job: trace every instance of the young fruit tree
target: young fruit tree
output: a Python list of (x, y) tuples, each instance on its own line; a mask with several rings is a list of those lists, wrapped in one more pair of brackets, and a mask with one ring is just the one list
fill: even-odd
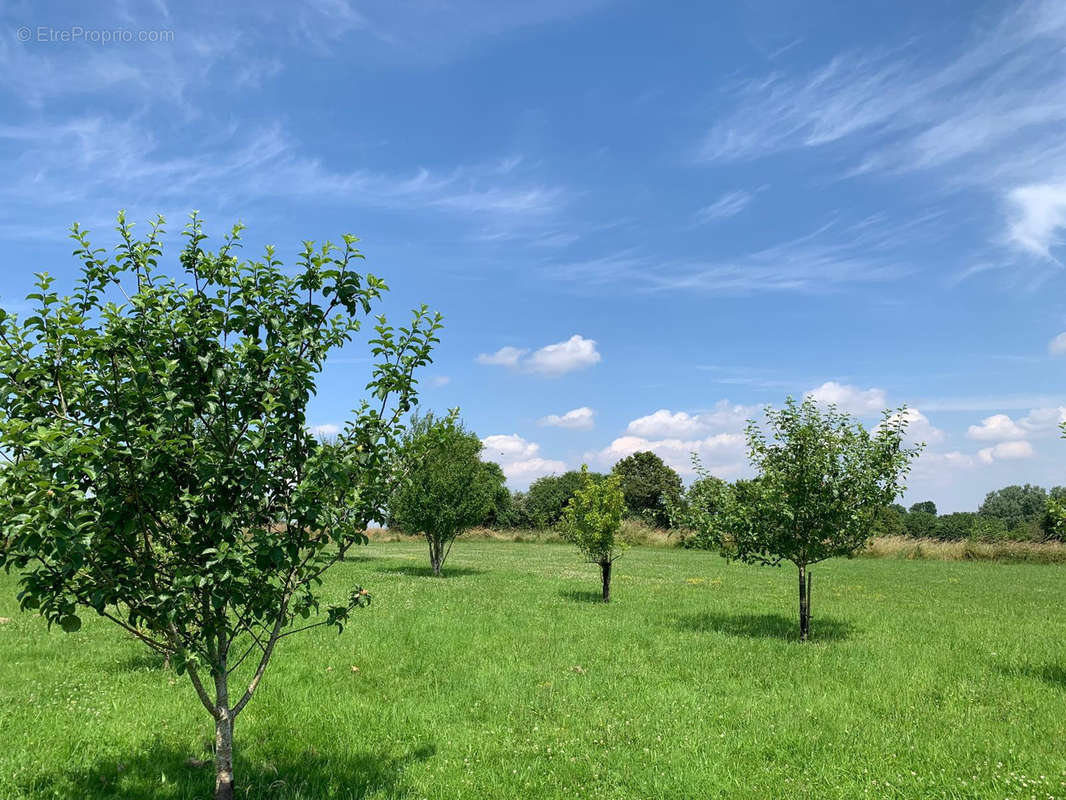
[[(697, 531), (698, 541), (721, 552), (725, 557), (751, 563), (773, 565), (790, 560), (798, 570), (800, 639), (807, 641), (810, 631), (811, 601), (811, 566), (833, 556), (851, 556), (868, 542), (876, 515), (903, 493), (905, 476), (922, 445), (905, 446), (907, 416), (904, 409), (884, 412), (883, 419), (873, 432), (833, 406), (823, 410), (809, 397), (800, 404), (790, 397), (782, 409), (766, 409), (766, 430), (754, 420), (749, 421), (746, 433), (749, 455), (756, 478), (725, 487), (708, 482), (705, 503), (696, 498), (682, 508), (681, 523)], [(708, 474), (697, 461), (697, 470), (703, 477)]]
[(215, 798), (233, 798), (233, 725), (254, 695), (282, 638), (322, 624), (342, 628), (352, 611), (370, 601), (366, 591), (355, 586), (343, 602), (324, 606), (319, 591), (323, 574), (366, 538), (366, 525), (382, 516), (390, 485), (387, 458), (416, 399), (415, 370), (429, 362), (440, 318), (420, 308), (409, 325), (395, 330), (380, 316), (369, 347), (375, 359), (365, 400), (331, 446), (321, 446), (307, 428), (306, 408), (328, 354), (350, 341), (387, 287), (379, 277), (356, 272), (356, 238), (345, 235), (342, 245), (305, 243), (295, 271), (286, 272), (270, 246), (261, 261), (238, 261), (241, 226), (235, 227), (215, 253), (206, 250), (201, 220), (194, 214), (187, 228), (177, 276), (160, 269), (162, 217), (139, 239), (120, 213), (116, 254), (110, 259), (75, 224), (72, 236), (82, 268), (71, 295), (59, 296), (46, 273), (39, 276), (26, 318), (0, 311), (0, 452), (7, 461), (0, 471), (0, 525), (9, 544), (0, 557), (5, 568), (20, 572), (20, 604), (70, 633), (80, 629), (80, 614), (88, 610), (108, 619), (185, 673), (215, 723)]
[(619, 476), (612, 475), (597, 481), (584, 465), (581, 472), (582, 481), (563, 513), (562, 526), (563, 535), (566, 540), (578, 546), (588, 562), (598, 564), (601, 570), (603, 602), (609, 602), (612, 565), (623, 553), (627, 544), (618, 536), (626, 506)]
[(400, 443), (395, 465), (397, 474), (394, 491), (388, 502), (388, 523), (391, 528), (414, 534), (423, 534), (428, 542), (430, 563), (434, 575), (439, 576), (456, 537), (465, 531), (485, 521), (502, 486), (503, 474), (497, 464), (480, 461), (482, 443), (478, 436), (464, 428), (455, 410), (439, 419), (431, 414), (415, 418)]

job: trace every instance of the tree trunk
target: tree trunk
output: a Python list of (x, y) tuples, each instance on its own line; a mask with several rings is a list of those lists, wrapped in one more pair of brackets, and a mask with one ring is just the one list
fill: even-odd
[(233, 800), (234, 796), (232, 753), (233, 720), (228, 709), (219, 709), (220, 716), (216, 721), (216, 745), (215, 759), (216, 773), (215, 800)]
[(610, 586), (612, 565), (610, 561), (601, 561), (600, 564), (602, 576), (602, 599), (605, 603), (610, 601)]
[(800, 639), (805, 642), (809, 639), (810, 625), (811, 583), (811, 573), (807, 571), (806, 565), (798, 565), (799, 591), (800, 633)]
[(234, 796), (232, 748), (233, 732), (233, 714), (229, 704), (228, 689), (228, 678), (224, 664), (216, 669), (215, 679), (216, 695), (216, 718), (215, 761), (216, 773), (215, 800), (233, 800)]
[(441, 571), (443, 559), (443, 543), (432, 539), (429, 540), (430, 560), (433, 574), (438, 577), (441, 575)]

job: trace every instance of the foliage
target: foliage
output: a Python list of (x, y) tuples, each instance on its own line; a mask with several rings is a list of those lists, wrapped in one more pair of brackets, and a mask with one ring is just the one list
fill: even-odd
[[(564, 511), (577, 489), (582, 485), (583, 472), (569, 471), (561, 475), (550, 475), (539, 478), (531, 484), (525, 496), (524, 509), (529, 522), (535, 527), (542, 528), (553, 527), (562, 519)], [(597, 473), (589, 472), (590, 478), (596, 482), (604, 477)]]
[(621, 527), (625, 506), (618, 476), (613, 475), (597, 481), (584, 465), (580, 473), (582, 482), (564, 511), (562, 527), (564, 538), (577, 546), (588, 561), (596, 564), (615, 560), (624, 552), (625, 543), (615, 537)]
[(873, 537), (903, 536), (906, 532), (905, 523), (907, 515), (906, 510), (897, 504), (891, 504), (876, 511), (871, 524), (871, 533)]
[(602, 480), (596, 480), (584, 465), (581, 472), (581, 485), (574, 493), (564, 512), (562, 523), (563, 537), (580, 549), (587, 561), (600, 565), (602, 574), (603, 600), (608, 602), (610, 595), (610, 572), (612, 563), (623, 554), (627, 544), (618, 537), (625, 509), (625, 501), (619, 476), (613, 474)]
[(489, 508), (484, 519), (478, 524), (485, 527), (512, 527), (515, 515), (513, 494), (506, 486), (506, 478), (500, 465), (494, 462), (485, 462), (486, 479), (495, 487)]
[[(20, 573), (20, 606), (71, 632), (81, 627), (81, 609), (106, 617), (188, 674), (203, 705), (216, 721), (218, 797), (231, 791), (228, 743), (234, 719), (252, 698), (280, 638), (302, 629), (293, 625), (319, 611), (321, 576), (355, 544), (365, 543), (367, 522), (380, 517), (388, 491), (387, 456), (415, 397), (414, 370), (427, 363), (440, 319), (420, 308), (407, 328), (394, 329), (380, 316), (370, 346), (376, 361), (368, 388), (374, 404), (363, 403), (332, 446), (320, 446), (307, 429), (306, 408), (328, 354), (349, 342), (386, 288), (381, 278), (353, 271), (360, 255), (354, 237), (345, 235), (342, 247), (305, 243), (295, 275), (287, 275), (269, 246), (262, 261), (237, 261), (241, 226), (235, 227), (216, 254), (204, 250), (206, 236), (196, 214), (186, 228), (180, 278), (160, 271), (162, 218), (139, 240), (120, 214), (118, 253), (110, 260), (74, 225), (75, 255), (83, 264), (73, 294), (61, 298), (47, 274), (39, 275), (28, 317), (0, 312), (0, 450), (9, 461), (0, 474), (0, 522), (8, 540), (2, 564)], [(342, 627), (352, 610), (369, 600), (358, 586), (315, 623)], [(248, 656), (255, 669), (241, 695), (229, 697), (229, 679)], [(203, 669), (215, 686), (204, 686)]]
[(497, 464), (479, 460), (482, 442), (476, 434), (465, 429), (454, 410), (442, 419), (430, 414), (413, 419), (399, 446), (396, 461), (396, 486), (389, 500), (388, 524), (401, 532), (423, 534), (429, 545), (431, 566), (435, 575), (439, 575), (455, 538), (464, 531), (483, 522), (492, 509), (503, 485), (503, 473)]
[(905, 418), (888, 414), (873, 435), (847, 415), (832, 407), (822, 411), (810, 397), (798, 404), (790, 397), (782, 410), (766, 409), (769, 438), (754, 420), (747, 427), (749, 456), (758, 477), (735, 488), (723, 513), (727, 523), (719, 528), (718, 542), (726, 556), (751, 563), (777, 564), (785, 560), (801, 565), (812, 565), (830, 557), (851, 555), (869, 540), (873, 516), (902, 493), (904, 477), (919, 447), (904, 448)]
[(923, 501), (912, 504), (909, 510), (912, 513), (918, 512), (930, 514), (936, 516), (938, 512), (935, 502), (931, 501)]
[(915, 538), (935, 538), (938, 533), (937, 519), (936, 515), (923, 511), (912, 511), (907, 513), (903, 520), (904, 527), (908, 536)]
[(1059, 496), (1051, 496), (1047, 504), (1043, 526), (1046, 536), (1050, 539), (1061, 541), (1066, 539), (1066, 497)]
[(682, 545), (687, 548), (704, 549), (716, 549), (716, 542), (720, 536), (723, 510), (728, 506), (731, 500), (732, 487), (724, 480), (709, 474), (705, 474), (690, 485), (679, 501), (667, 503), (671, 526), (682, 531)]
[(640, 451), (620, 460), (613, 466), (612, 473), (620, 478), (628, 513), (644, 519), (650, 523), (664, 528), (670, 526), (670, 506), (680, 500), (682, 493), (682, 482), (680, 476), (657, 455), (648, 451)]
[(935, 538), (947, 541), (959, 541), (973, 537), (976, 525), (981, 518), (975, 513), (971, 512), (955, 512), (935, 518), (934, 533)]
[(1042, 519), (1045, 512), (1047, 501), (1047, 492), (1041, 487), (1028, 484), (1023, 486), (1013, 485), (988, 493), (979, 510), (979, 514), (1001, 520), (1010, 529), (1017, 528), (1024, 523)]

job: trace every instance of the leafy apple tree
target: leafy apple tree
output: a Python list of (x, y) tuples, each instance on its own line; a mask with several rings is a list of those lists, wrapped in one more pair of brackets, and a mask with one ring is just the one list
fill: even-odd
[(456, 538), (465, 531), (485, 521), (503, 484), (503, 472), (496, 463), (480, 461), (482, 442), (476, 434), (464, 428), (455, 410), (442, 418), (429, 414), (414, 419), (402, 438), (395, 463), (397, 475), (394, 490), (388, 504), (388, 525), (404, 532), (423, 535), (428, 543), (430, 563), (434, 575), (439, 576)]
[(581, 484), (574, 493), (563, 513), (562, 526), (563, 538), (578, 546), (588, 562), (598, 564), (601, 572), (603, 602), (610, 602), (610, 586), (613, 564), (625, 551), (627, 543), (618, 536), (626, 509), (625, 498), (621, 485), (621, 479), (616, 473), (598, 480), (583, 464), (581, 475)]
[(72, 230), (81, 272), (70, 295), (59, 296), (49, 275), (41, 273), (26, 317), (0, 312), (0, 451), (7, 462), (0, 471), (0, 525), (8, 545), (0, 557), (5, 568), (20, 573), (20, 605), (72, 633), (80, 628), (80, 614), (90, 611), (109, 619), (185, 673), (215, 724), (216, 799), (233, 797), (232, 737), (235, 720), (254, 696), (280, 640), (312, 626), (343, 626), (353, 610), (370, 602), (366, 591), (355, 586), (343, 602), (322, 607), (321, 576), (355, 545), (365, 543), (367, 522), (380, 517), (389, 491), (388, 457), (416, 398), (415, 370), (428, 363), (441, 321), (422, 307), (407, 327), (393, 328), (380, 316), (369, 346), (376, 360), (364, 400), (331, 447), (321, 446), (307, 429), (306, 408), (328, 354), (350, 341), (387, 287), (380, 278), (353, 269), (361, 256), (351, 235), (339, 246), (306, 242), (291, 275), (267, 246), (263, 260), (238, 261), (241, 227), (236, 225), (215, 253), (207, 250), (201, 220), (194, 214), (187, 228), (177, 277), (161, 270), (163, 218), (139, 239), (120, 213), (116, 253), (93, 248), (77, 224)]
[[(903, 493), (906, 474), (922, 446), (905, 446), (907, 417), (903, 409), (884, 412), (883, 419), (873, 432), (832, 406), (822, 410), (810, 396), (800, 403), (789, 397), (783, 409), (767, 408), (765, 428), (752, 419), (745, 430), (754, 479), (730, 485), (707, 482), (705, 495), (695, 497), (682, 509), (682, 523), (695, 530), (700, 544), (720, 551), (725, 557), (755, 564), (777, 565), (787, 560), (798, 568), (800, 638), (806, 642), (810, 634), (811, 566), (833, 556), (851, 556), (869, 542), (877, 514)], [(697, 461), (697, 472), (703, 477), (709, 474)]]

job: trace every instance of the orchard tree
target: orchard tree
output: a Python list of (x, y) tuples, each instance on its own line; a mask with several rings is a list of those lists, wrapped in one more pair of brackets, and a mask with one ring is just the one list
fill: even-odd
[(195, 214), (187, 227), (177, 275), (161, 270), (163, 219), (159, 218), (142, 239), (119, 214), (117, 252), (110, 258), (75, 224), (72, 235), (81, 269), (71, 295), (60, 296), (47, 273), (39, 275), (26, 318), (0, 311), (0, 452), (8, 461), (0, 473), (0, 525), (9, 545), (0, 557), (5, 568), (20, 573), (20, 605), (73, 634), (84, 613), (93, 612), (113, 622), (185, 673), (215, 724), (215, 798), (233, 798), (233, 724), (253, 697), (282, 639), (307, 628), (342, 625), (370, 596), (357, 585), (343, 602), (322, 607), (320, 587), (324, 573), (366, 538), (365, 526), (382, 516), (389, 489), (388, 455), (416, 398), (415, 371), (429, 362), (440, 318), (419, 308), (408, 326), (395, 330), (380, 316), (369, 348), (375, 360), (365, 400), (330, 446), (323, 445), (308, 431), (306, 409), (328, 354), (350, 341), (387, 288), (381, 278), (357, 272), (357, 238), (345, 235), (342, 245), (304, 243), (295, 271), (286, 272), (270, 246), (261, 260), (238, 261), (241, 226), (235, 226), (215, 253), (207, 250), (201, 221)]
[(657, 455), (649, 451), (640, 451), (620, 460), (614, 466), (611, 472), (620, 478), (627, 509), (630, 515), (643, 518), (651, 524), (663, 528), (670, 527), (670, 506), (680, 499), (682, 492), (682, 482), (680, 476)]
[(429, 414), (413, 421), (399, 448), (396, 487), (389, 501), (389, 526), (405, 532), (424, 535), (428, 543), (430, 563), (434, 575), (439, 576), (456, 537), (470, 528), (483, 523), (492, 508), (503, 485), (503, 473), (497, 464), (480, 460), (482, 442), (476, 434), (465, 429), (454, 411), (441, 419)]
[(702, 530), (703, 538), (728, 558), (756, 564), (777, 565), (786, 560), (795, 564), (798, 571), (800, 638), (807, 641), (810, 629), (811, 566), (833, 556), (850, 556), (865, 545), (871, 536), (876, 515), (904, 491), (903, 480), (922, 445), (909, 448), (903, 446), (907, 417), (903, 410), (887, 412), (873, 433), (831, 405), (824, 411), (809, 397), (800, 404), (790, 397), (782, 409), (766, 409), (766, 430), (755, 421), (749, 421), (746, 433), (749, 455), (756, 477), (720, 494), (721, 508), (713, 514), (694, 514), (688, 523)]
[(615, 474), (599, 480), (583, 465), (581, 472), (581, 484), (574, 493), (563, 514), (562, 525), (563, 535), (566, 540), (578, 546), (588, 562), (598, 564), (601, 572), (603, 602), (610, 602), (610, 586), (613, 564), (625, 551), (627, 544), (618, 537), (626, 505), (619, 477)]

